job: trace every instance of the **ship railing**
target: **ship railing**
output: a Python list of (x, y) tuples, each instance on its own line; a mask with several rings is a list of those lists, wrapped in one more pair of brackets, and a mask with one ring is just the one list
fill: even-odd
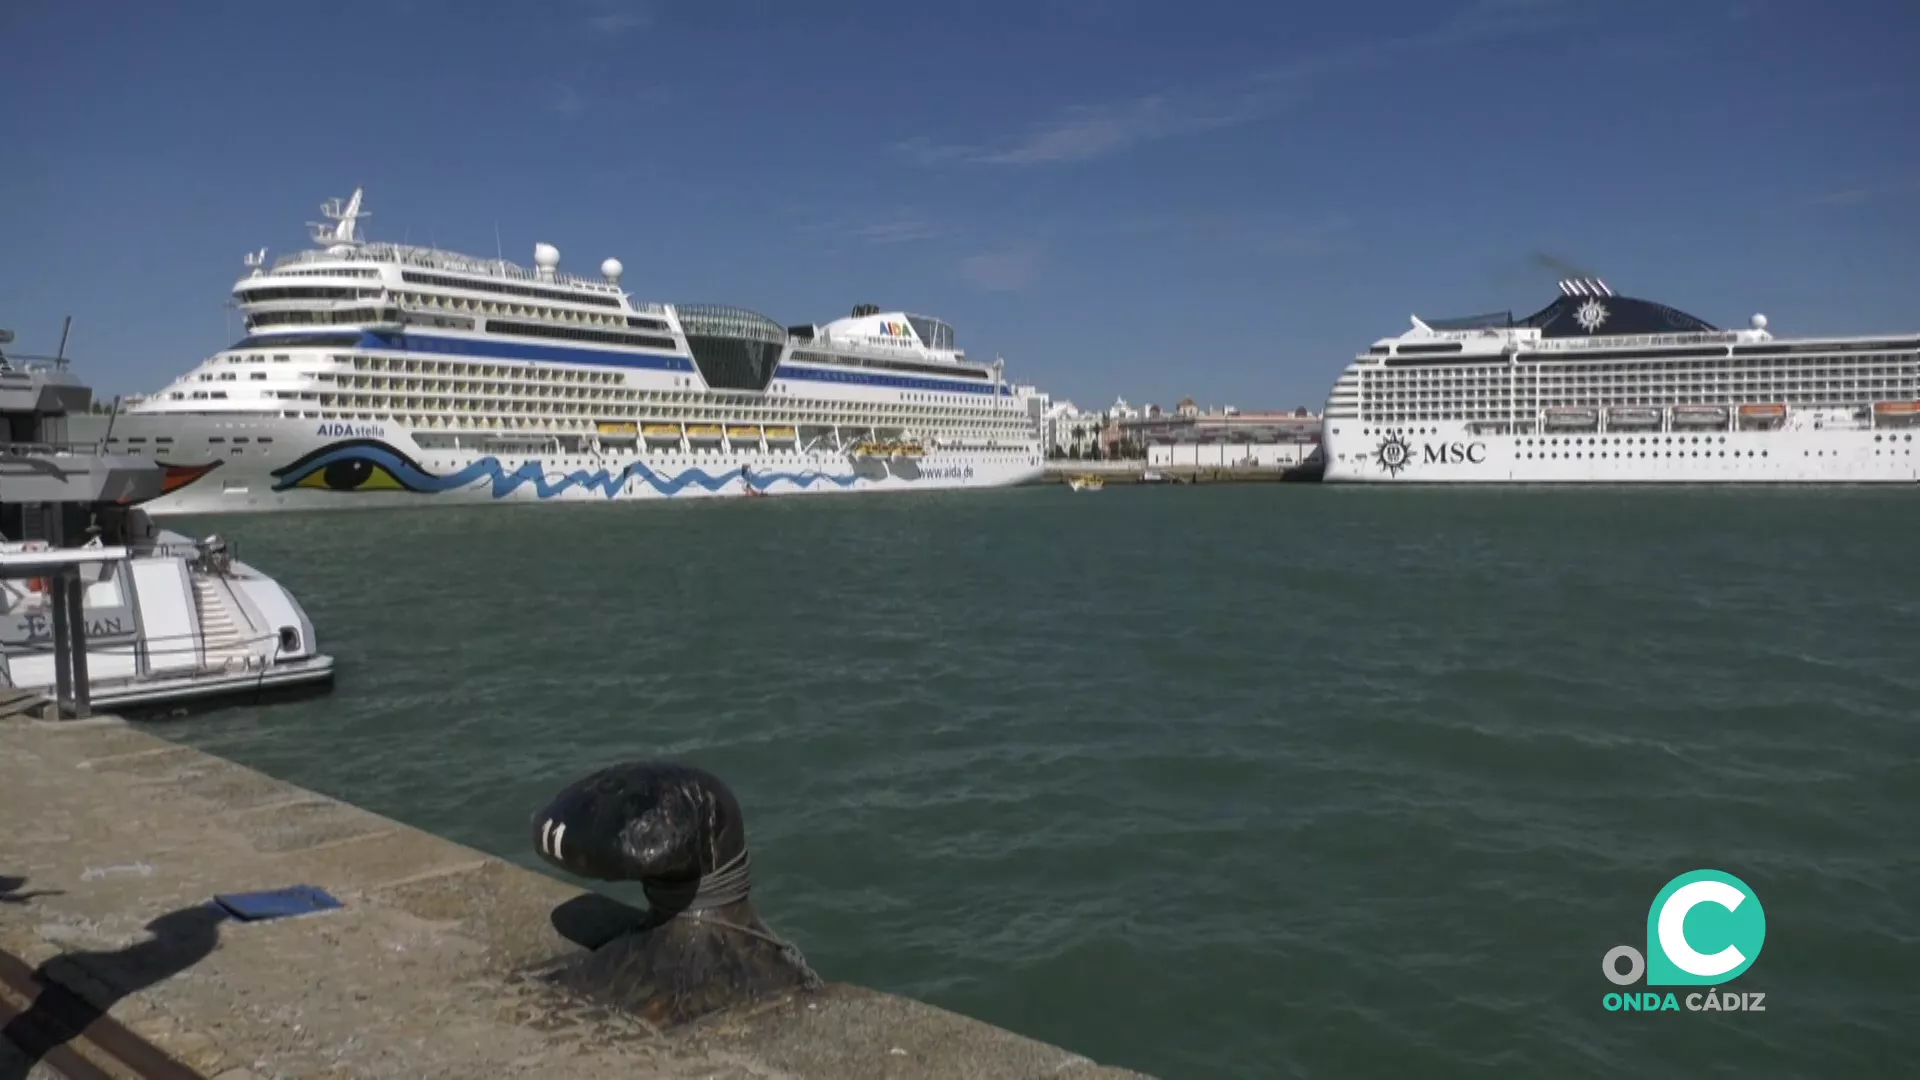
[(1617, 347), (1640, 347), (1693, 344), (1731, 344), (1740, 341), (1738, 333), (1731, 331), (1691, 332), (1669, 334), (1623, 335), (1569, 339), (1540, 339), (1529, 344), (1530, 351), (1581, 351)]
[(618, 287), (603, 281), (556, 272), (551, 279), (543, 277), (537, 272), (506, 261), (479, 259), (461, 254), (394, 244), (363, 244), (339, 253), (323, 249), (311, 249), (280, 256), (273, 264), (273, 270), (310, 263), (335, 261), (386, 262), (429, 269), (439, 269), (524, 281), (535, 284), (583, 286), (600, 292), (617, 293)]
[(0, 441), (0, 454), (11, 456), (99, 456), (105, 452), (105, 440), (56, 442), (44, 441)]
[(272, 314), (282, 312), (327, 312), (339, 310), (373, 309), (398, 305), (399, 301), (382, 299), (375, 296), (327, 298), (282, 298), (258, 300), (250, 299), (236, 300), (233, 305), (248, 313)]
[(0, 355), (0, 373), (11, 374), (30, 374), (68, 371), (70, 364), (66, 357), (52, 357), (9, 353)]

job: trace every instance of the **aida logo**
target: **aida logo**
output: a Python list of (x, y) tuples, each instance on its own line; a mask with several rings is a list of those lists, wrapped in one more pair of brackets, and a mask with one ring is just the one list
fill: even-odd
[(884, 322), (880, 324), (882, 336), (905, 337), (911, 336), (907, 324), (892, 322)]

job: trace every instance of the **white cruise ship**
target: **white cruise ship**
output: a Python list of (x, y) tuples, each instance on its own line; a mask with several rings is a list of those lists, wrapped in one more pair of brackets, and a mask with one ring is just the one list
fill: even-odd
[(1004, 378), (1002, 363), (970, 360), (957, 346), (953, 327), (937, 319), (864, 305), (827, 324), (787, 327), (744, 308), (636, 302), (620, 287), (621, 263), (607, 258), (597, 280), (559, 273), (559, 251), (537, 244), (532, 271), (505, 262), (361, 238), (362, 192), (329, 202), (313, 232), (315, 247), (280, 258), (268, 269), (263, 248), (232, 292), (247, 324), (244, 337), (114, 418), (107, 442), (116, 450), (147, 453), (168, 467), (166, 494), (144, 507), (152, 515), (487, 501), (772, 495), (1014, 485), (1039, 479), (1043, 471), (1038, 397)]
[(1345, 368), (1327, 400), (1322, 441), (1326, 482), (1465, 483), (1911, 483), (1920, 478), (1915, 435), (1920, 428), (1920, 334), (1822, 338), (1775, 338), (1762, 315), (1753, 315), (1750, 330), (1724, 331), (1664, 304), (1617, 295), (1601, 280), (1563, 280), (1558, 300), (1518, 322), (1508, 314), (1444, 320), (1413, 319), (1410, 331), (1375, 343)]

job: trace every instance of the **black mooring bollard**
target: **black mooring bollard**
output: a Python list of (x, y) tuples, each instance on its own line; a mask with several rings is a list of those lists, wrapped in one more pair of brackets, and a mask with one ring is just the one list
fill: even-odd
[(564, 788), (532, 819), (532, 839), (543, 860), (572, 874), (605, 881), (639, 881), (651, 906), (648, 920), (553, 972), (550, 978), (562, 986), (669, 1027), (777, 993), (822, 985), (797, 949), (772, 934), (749, 903), (750, 859), (743, 816), (735, 796), (716, 776), (694, 767), (664, 762), (632, 762), (600, 770)]

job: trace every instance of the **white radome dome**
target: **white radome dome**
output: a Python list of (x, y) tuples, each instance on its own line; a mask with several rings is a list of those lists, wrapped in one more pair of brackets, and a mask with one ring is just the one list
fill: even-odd
[(551, 244), (539, 243), (535, 245), (534, 260), (537, 267), (544, 269), (552, 269), (558, 266), (560, 259), (560, 254), (557, 248)]
[(623, 272), (623, 264), (617, 258), (608, 258), (602, 262), (600, 269), (603, 276), (611, 280), (617, 280)]
[(1758, 330), (1765, 330), (1768, 325), (1767, 317), (1763, 314), (1755, 313), (1750, 320), (1753, 329)]

